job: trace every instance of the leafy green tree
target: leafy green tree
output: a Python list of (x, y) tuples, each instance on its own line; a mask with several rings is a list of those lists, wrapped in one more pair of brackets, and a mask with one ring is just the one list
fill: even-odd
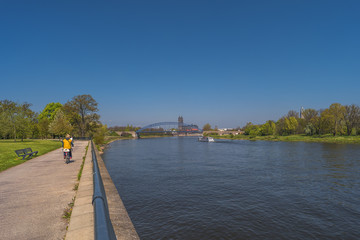
[(268, 120), (265, 124), (261, 125), (260, 130), (260, 134), (264, 136), (268, 135), (272, 135), (275, 134), (276, 126), (275, 122), (274, 121)]
[(33, 128), (35, 123), (34, 124), (35, 118), (35, 114), (30, 108), (31, 104), (27, 103), (23, 103), (25, 104), (18, 104), (17, 109), (17, 113), (15, 119), (16, 119), (17, 131), (18, 135), (21, 139), (23, 142), (23, 139), (27, 137), (27, 135), (31, 134)]
[(249, 135), (252, 137), (259, 136), (261, 135), (260, 126), (258, 125), (253, 125), (249, 128), (250, 132), (249, 130)]
[(345, 108), (339, 104), (332, 104), (329, 108), (322, 111), (321, 116), (321, 134), (325, 134), (330, 133), (334, 135), (335, 136), (344, 132), (343, 129), (345, 123), (344, 120), (344, 114)]
[(283, 117), (279, 119), (276, 123), (276, 134), (279, 135), (285, 135), (287, 134), (286, 130), (285, 121), (286, 117)]
[(324, 134), (333, 133), (334, 131), (333, 126), (334, 128), (334, 116), (330, 113), (329, 109), (326, 109), (322, 111), (320, 117), (320, 128), (319, 134)]
[(276, 124), (276, 128), (277, 134), (282, 135), (288, 135), (296, 133), (297, 128), (298, 126), (298, 122), (296, 118), (295, 117), (291, 117), (287, 118), (288, 117), (282, 117), (281, 120), (280, 118)]
[(105, 137), (108, 132), (107, 127), (106, 125), (101, 125), (103, 126), (98, 127), (95, 133), (94, 134), (93, 139), (96, 144), (104, 144), (105, 140)]
[(285, 118), (285, 130), (288, 135), (293, 134), (295, 133), (298, 126), (298, 122), (295, 117), (288, 117), (290, 118)]
[(0, 131), (3, 136), (9, 136), (13, 137), (15, 141), (19, 136), (23, 141), (31, 131), (32, 127), (34, 123), (34, 117), (35, 113), (30, 109), (31, 104), (27, 103), (19, 104), (9, 100), (2, 100), (0, 103)]
[(98, 104), (92, 97), (91, 95), (79, 95), (72, 98), (72, 100), (67, 102), (64, 106), (64, 111), (66, 115), (70, 120), (71, 124), (80, 132), (78, 132), (83, 138), (87, 135), (91, 135), (95, 130), (96, 132), (97, 123), (99, 123), (100, 116), (96, 113), (98, 110), (97, 106)]
[(54, 118), (54, 120), (50, 123), (49, 128), (50, 133), (52, 133), (60, 137), (61, 136), (65, 136), (65, 135), (70, 133), (72, 130), (73, 129), (69, 121), (66, 117), (62, 110), (58, 110), (55, 115)]
[(53, 120), (57, 111), (62, 108), (62, 104), (60, 103), (56, 103), (52, 102), (52, 103), (47, 104), (41, 113), (39, 114), (38, 119), (40, 120), (45, 118), (51, 121)]
[(315, 134), (316, 133), (316, 129), (310, 122), (305, 128), (304, 130), (305, 134), (311, 136)]
[(211, 129), (211, 125), (208, 123), (206, 123), (203, 127), (203, 131), (210, 131)]
[(49, 133), (49, 128), (50, 120), (47, 118), (43, 118), (39, 120), (38, 124), (38, 128), (40, 136), (40, 137), (44, 139), (45, 138), (49, 135), (50, 131)]
[(246, 125), (241, 129), (244, 131), (244, 135), (250, 135), (250, 132), (254, 125), (250, 122), (246, 123)]
[(2, 132), (4, 136), (7, 135), (12, 135), (12, 136), (16, 142), (17, 134), (17, 123), (16, 118), (18, 110), (18, 107), (16, 103), (12, 101), (8, 100), (2, 100), (0, 103), (1, 125), (0, 123), (1, 132)]
[(288, 118), (289, 123), (288, 128), (288, 132), (289, 134), (293, 134), (295, 133), (298, 126), (298, 122), (296, 118), (295, 117), (292, 117)]

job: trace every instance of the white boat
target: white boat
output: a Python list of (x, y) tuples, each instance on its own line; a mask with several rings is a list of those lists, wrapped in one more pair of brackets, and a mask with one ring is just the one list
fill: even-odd
[(200, 137), (199, 136), (198, 141), (203, 142), (215, 142), (214, 139), (215, 138), (210, 137), (202, 136), (204, 137)]

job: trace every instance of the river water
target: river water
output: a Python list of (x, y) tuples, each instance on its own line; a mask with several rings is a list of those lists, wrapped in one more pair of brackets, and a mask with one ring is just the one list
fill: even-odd
[(189, 137), (162, 138), (118, 141), (112, 143), (103, 155), (104, 161), (141, 239), (303, 239), (360, 239), (360, 145), (290, 142), (244, 141), (218, 140), (214, 143), (197, 142), (197, 138)]

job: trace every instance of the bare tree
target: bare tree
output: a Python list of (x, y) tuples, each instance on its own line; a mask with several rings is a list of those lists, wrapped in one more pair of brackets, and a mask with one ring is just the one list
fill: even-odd
[(290, 110), (286, 116), (288, 118), (292, 117), (299, 118), (299, 112), (298, 112), (294, 110)]
[(303, 112), (304, 119), (306, 122), (307, 123), (308, 123), (314, 118), (318, 116), (319, 116), (319, 112), (317, 110), (313, 109), (305, 109)]
[(347, 130), (347, 135), (351, 135), (352, 130), (358, 126), (360, 122), (360, 109), (358, 105), (353, 104), (351, 105), (346, 105), (345, 107), (345, 111), (343, 112), (344, 116), (344, 120)]

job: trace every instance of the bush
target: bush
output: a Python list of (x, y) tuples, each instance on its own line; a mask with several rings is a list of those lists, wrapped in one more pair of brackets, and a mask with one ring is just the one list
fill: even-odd
[(311, 136), (315, 134), (316, 132), (316, 130), (314, 126), (310, 123), (311, 124), (309, 124), (305, 127), (304, 131), (306, 135)]
[(104, 126), (102, 126), (97, 129), (93, 137), (93, 139), (95, 143), (95, 144), (100, 145), (100, 144), (104, 144), (105, 140), (105, 136), (107, 132), (107, 128), (106, 125)]
[(121, 134), (121, 137), (132, 137), (132, 134), (124, 132)]
[(114, 131), (109, 131), (108, 137), (109, 136), (121, 136), (119, 134)]

